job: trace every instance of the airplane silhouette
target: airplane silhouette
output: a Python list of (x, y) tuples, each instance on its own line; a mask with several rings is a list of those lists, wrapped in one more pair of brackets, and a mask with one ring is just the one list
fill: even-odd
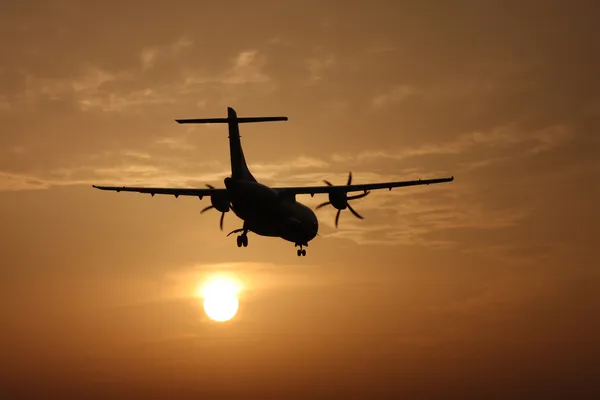
[[(326, 186), (288, 187), (269, 187), (257, 181), (248, 168), (241, 145), (239, 130), (239, 123), (287, 121), (288, 117), (238, 117), (234, 108), (228, 107), (228, 118), (177, 119), (178, 124), (221, 123), (228, 123), (231, 167), (231, 176), (224, 179), (225, 188), (216, 188), (210, 185), (205, 188), (180, 188), (92, 186), (101, 190), (147, 193), (152, 195), (159, 194), (178, 196), (196, 196), (201, 199), (205, 196), (211, 196), (211, 205), (203, 209), (201, 213), (213, 208), (222, 213), (219, 226), (223, 231), (223, 221), (225, 214), (231, 210), (243, 221), (243, 227), (232, 231), (227, 236), (236, 233), (241, 233), (237, 238), (237, 247), (248, 247), (248, 232), (253, 232), (261, 236), (277, 237), (296, 244), (298, 256), (305, 256), (308, 244), (318, 234), (318, 220), (314, 212), (308, 207), (296, 200), (296, 195), (305, 194), (329, 194), (329, 200), (316, 207), (317, 209), (329, 205), (337, 209), (335, 224), (337, 228), (341, 211), (347, 208), (356, 218), (365, 219), (350, 206), (349, 201), (365, 197), (373, 190), (398, 187), (434, 184), (453, 181), (453, 177), (436, 179), (360, 184), (352, 184), (352, 173), (349, 173), (347, 185), (335, 185), (325, 180)], [(352, 196), (347, 195), (351, 192), (363, 192)]]

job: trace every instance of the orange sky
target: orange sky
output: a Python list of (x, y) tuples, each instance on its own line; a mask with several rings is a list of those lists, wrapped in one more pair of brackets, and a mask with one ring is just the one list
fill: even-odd
[[(0, 17), (0, 235), (1, 397), (57, 395), (72, 398), (180, 398), (276, 394), (279, 398), (306, 397), (315, 393), (446, 398), (519, 398), (600, 393), (600, 310), (598, 257), (599, 211), (600, 36), (597, 26), (598, 5), (591, 1), (385, 1), (287, 1), (41, 2), (25, 0), (2, 6)], [(287, 115), (289, 122), (242, 125), (242, 140), (251, 171), (264, 183), (276, 185), (316, 185), (327, 179), (342, 185), (351, 169), (356, 183), (455, 175), (454, 183), (376, 192), (354, 204), (364, 222), (344, 211), (335, 231), (333, 208), (319, 209), (320, 233), (300, 259), (289, 242), (249, 235), (249, 248), (239, 249), (226, 233), (242, 225), (232, 214), (225, 217), (225, 233), (218, 230), (218, 212), (198, 213), (210, 200), (95, 191), (91, 184), (221, 187), (230, 167), (225, 126), (177, 126), (173, 118), (223, 117), (230, 105), (242, 116)], [(220, 271), (235, 274), (244, 284), (238, 316), (228, 325), (208, 321), (194, 292), (206, 275)], [(312, 207), (326, 200), (326, 196), (298, 198)]]

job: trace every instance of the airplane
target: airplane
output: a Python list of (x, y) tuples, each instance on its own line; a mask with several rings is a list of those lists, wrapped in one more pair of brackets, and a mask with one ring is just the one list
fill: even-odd
[[(222, 123), (228, 125), (231, 169), (231, 176), (224, 179), (225, 188), (217, 188), (207, 184), (205, 188), (195, 188), (104, 186), (92, 185), (96, 189), (120, 192), (135, 192), (153, 195), (194, 196), (200, 199), (209, 195), (212, 204), (202, 210), (201, 213), (213, 209), (221, 212), (220, 227), (222, 231), (225, 213), (231, 211), (243, 221), (243, 227), (232, 231), (228, 235), (240, 233), (237, 237), (237, 247), (248, 247), (248, 233), (252, 232), (261, 236), (280, 238), (295, 244), (298, 256), (305, 256), (307, 244), (317, 236), (319, 227), (317, 216), (310, 208), (296, 200), (297, 195), (308, 194), (312, 197), (316, 194), (328, 194), (329, 200), (317, 206), (317, 209), (330, 205), (338, 210), (335, 219), (335, 225), (337, 229), (341, 211), (347, 209), (357, 218), (365, 219), (350, 206), (349, 201), (365, 197), (373, 190), (400, 187), (435, 184), (453, 181), (454, 177), (420, 180), (359, 184), (352, 184), (352, 175), (350, 171), (346, 185), (335, 185), (324, 179), (325, 186), (287, 187), (270, 187), (257, 181), (247, 166), (240, 139), (239, 123), (250, 123), (280, 121), (287, 121), (288, 117), (239, 117), (233, 108), (227, 107), (227, 118), (175, 119), (178, 124), (195, 124)], [(363, 193), (348, 196), (353, 191)]]

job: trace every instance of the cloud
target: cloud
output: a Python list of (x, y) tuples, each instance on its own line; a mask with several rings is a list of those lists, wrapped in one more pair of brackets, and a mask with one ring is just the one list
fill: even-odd
[(330, 70), (334, 67), (335, 63), (335, 55), (324, 55), (326, 56), (310, 58), (305, 61), (306, 66), (309, 71), (309, 83), (315, 83), (321, 80), (326, 70)]
[(186, 36), (183, 36), (176, 40), (170, 47), (171, 50), (176, 53), (193, 46), (194, 43), (193, 40)]
[(94, 67), (86, 67), (79, 77), (73, 78), (62, 78), (58, 79), (42, 78), (37, 77), (29, 73), (24, 73), (25, 83), (25, 88), (23, 92), (17, 96), (17, 101), (23, 101), (27, 103), (33, 103), (44, 98), (52, 100), (62, 99), (68, 96), (84, 97), (99, 90), (106, 83), (127, 77), (126, 73), (118, 76), (102, 69)]
[(147, 48), (143, 50), (142, 50), (140, 58), (141, 58), (142, 65), (142, 69), (145, 70), (152, 68), (159, 54), (159, 49), (155, 48)]
[(278, 163), (270, 163), (272, 164), (264, 163), (249, 163), (249, 168), (257, 178), (266, 179), (284, 179), (292, 171), (319, 168), (325, 168), (329, 166), (329, 163), (321, 159), (302, 155), (290, 160)]
[(187, 139), (187, 137), (181, 135), (176, 137), (164, 137), (157, 140), (156, 144), (161, 146), (165, 146), (170, 149), (173, 150), (191, 151), (196, 149), (196, 146), (192, 145)]
[(570, 138), (571, 132), (564, 126), (552, 126), (541, 130), (533, 132), (533, 140), (536, 145), (531, 149), (529, 151), (536, 154), (552, 150), (565, 142)]
[[(446, 233), (461, 230), (490, 231), (515, 227), (531, 214), (531, 209), (519, 207), (491, 208), (483, 199), (466, 201), (466, 196), (457, 191), (462, 189), (446, 184), (425, 188), (408, 188), (391, 191), (376, 191), (363, 199), (350, 203), (367, 221), (358, 220), (347, 210), (342, 211), (340, 218), (340, 229), (335, 228), (334, 221), (337, 210), (331, 206), (318, 211), (319, 220), (327, 229), (320, 234), (324, 237), (347, 239), (359, 244), (396, 245), (422, 246), (440, 248), (454, 248), (460, 245), (460, 237)], [(318, 202), (326, 201), (327, 197), (323, 196)]]
[(78, 101), (79, 106), (83, 111), (98, 110), (106, 112), (117, 112), (122, 111), (136, 107), (151, 105), (159, 105), (172, 104), (176, 102), (175, 96), (165, 96), (165, 94), (149, 88), (138, 90), (123, 93), (112, 92), (106, 94), (92, 93), (88, 96)]
[[(247, 50), (238, 53), (232, 61), (232, 65), (221, 72), (214, 74), (187, 69), (182, 75), (177, 75), (173, 82), (161, 85), (155, 85), (128, 91), (97, 92), (80, 103), (85, 110), (100, 109), (104, 111), (123, 111), (133, 107), (139, 107), (145, 105), (158, 105), (173, 104), (182, 100), (182, 96), (193, 97), (200, 108), (205, 106), (206, 102), (196, 100), (199, 93), (206, 95), (207, 85), (221, 85), (225, 87), (243, 85), (259, 85), (271, 82), (270, 76), (264, 72), (267, 57), (255, 50)], [(185, 47), (187, 42), (182, 42), (177, 48)]]
[(85, 165), (67, 166), (46, 171), (33, 171), (19, 174), (0, 172), (0, 191), (33, 190), (46, 189), (57, 186), (88, 185), (147, 186), (200, 187), (209, 182), (219, 182), (230, 173), (219, 162), (187, 162), (175, 157), (155, 157), (143, 152), (133, 150), (125, 150), (117, 154), (111, 153), (87, 157), (88, 161)]
[(142, 70), (148, 70), (154, 67), (157, 61), (162, 58), (166, 59), (170, 59), (189, 47), (193, 46), (194, 42), (187, 37), (181, 37), (174, 42), (163, 46), (153, 46), (145, 48), (141, 51), (140, 57), (142, 68)]
[(0, 191), (11, 191), (34, 190), (46, 189), (51, 186), (49, 183), (43, 180), (31, 176), (20, 174), (14, 174), (0, 171)]
[[(246, 50), (239, 53), (233, 58), (229, 67), (219, 68), (217, 73), (198, 72), (197, 68), (192, 69), (183, 67), (183, 74), (173, 74), (168, 83), (157, 84), (146, 80), (144, 73), (154, 68), (161, 59), (170, 60), (193, 44), (188, 38), (182, 38), (172, 44), (145, 48), (140, 53), (140, 67), (114, 72), (95, 66), (88, 66), (82, 69), (79, 75), (63, 78), (42, 78), (30, 73), (24, 73), (25, 89), (16, 97), (17, 102), (28, 105), (34, 105), (40, 100), (71, 100), (83, 111), (121, 112), (149, 105), (166, 105), (181, 101), (182, 96), (194, 96), (197, 103), (197, 94), (206, 90), (208, 85), (239, 86), (237, 85), (263, 84), (271, 82), (271, 77), (264, 71), (267, 57), (256, 50)], [(0, 111), (11, 109), (11, 103), (5, 97), (0, 97)]]
[(398, 103), (403, 101), (409, 98), (417, 93), (416, 89), (409, 85), (404, 84), (402, 85), (395, 85), (389, 90), (383, 93), (376, 95), (372, 100), (372, 106), (378, 109), (389, 105)]
[(265, 83), (271, 80), (270, 78), (263, 70), (266, 63), (266, 56), (260, 53), (256, 50), (247, 50), (238, 54), (235, 59), (234, 64), (221, 78), (215, 79), (225, 84), (244, 84)]
[[(350, 163), (386, 159), (398, 160), (426, 156), (457, 155), (469, 152), (475, 154), (482, 159), (471, 163), (471, 167), (488, 165), (495, 160), (502, 160), (505, 156), (490, 158), (489, 151), (497, 149), (507, 150), (510, 146), (524, 145), (529, 148), (524, 153), (540, 153), (552, 150), (570, 139), (573, 134), (571, 129), (565, 125), (553, 125), (533, 131), (527, 131), (515, 124), (509, 124), (496, 127), (486, 132), (478, 131), (462, 134), (450, 141), (438, 143), (432, 143), (411, 147), (407, 147), (397, 151), (383, 150), (366, 150), (355, 155), (341, 154), (332, 154), (332, 161)], [(515, 157), (519, 157), (518, 153)]]
[(270, 38), (267, 42), (267, 44), (277, 46), (283, 46), (287, 47), (292, 45), (291, 41), (285, 38), (283, 38), (279, 36), (277, 36)]
[[(230, 175), (229, 166), (219, 162), (201, 162), (183, 159), (177, 156), (158, 157), (138, 150), (123, 150), (116, 153), (106, 153), (88, 156), (86, 165), (67, 166), (47, 171), (17, 174), (3, 173), (0, 183), (0, 190), (20, 190), (43, 189), (55, 186), (82, 185), (128, 185), (188, 187), (203, 187), (205, 183), (221, 183), (224, 178)], [(290, 176), (307, 169), (327, 167), (327, 163), (319, 159), (303, 156), (280, 163), (264, 164), (255, 164), (249, 167), (260, 180), (283, 176)], [(187, 150), (186, 142), (164, 138), (159, 140), (159, 144)]]
[(152, 158), (150, 154), (147, 153), (134, 150), (124, 150), (122, 153), (124, 157), (136, 159), (146, 160), (150, 160)]

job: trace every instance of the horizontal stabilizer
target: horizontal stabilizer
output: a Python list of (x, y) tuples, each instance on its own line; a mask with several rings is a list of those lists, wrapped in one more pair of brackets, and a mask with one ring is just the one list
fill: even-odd
[(180, 124), (191, 124), (214, 123), (241, 123), (264, 122), (283, 121), (287, 121), (289, 118), (281, 116), (277, 116), (275, 117), (249, 117), (227, 118), (212, 118), (190, 119), (175, 119)]
[(180, 124), (191, 124), (210, 123), (228, 123), (228, 119), (226, 118), (205, 118), (203, 119), (176, 119), (175, 121)]
[(210, 118), (188, 119), (175, 119), (180, 124), (191, 124), (214, 123), (220, 123), (237, 124), (241, 123), (262, 122), (283, 121), (287, 121), (289, 118), (281, 116), (271, 117), (238, 117), (236, 112), (233, 108), (229, 107), (227, 109), (227, 118)]

